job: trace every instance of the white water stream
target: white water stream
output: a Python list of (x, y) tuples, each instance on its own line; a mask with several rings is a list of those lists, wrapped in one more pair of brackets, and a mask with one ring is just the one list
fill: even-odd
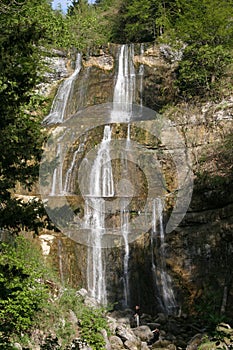
[[(170, 276), (167, 271), (166, 266), (165, 260), (166, 256), (165, 247), (165, 237), (163, 223), (163, 204), (161, 198), (157, 198), (153, 200), (152, 224), (151, 237), (151, 259), (152, 267), (153, 279), (158, 289), (160, 298), (159, 302), (161, 307), (165, 313), (169, 314), (173, 314), (177, 309), (177, 304), (173, 290), (172, 285), (172, 281)], [(158, 257), (155, 263), (154, 252), (154, 245), (159, 237), (160, 243), (159, 251)]]
[(130, 121), (132, 110), (132, 105), (135, 100), (136, 80), (134, 64), (133, 60), (134, 56), (134, 46), (131, 44), (130, 46), (126, 45), (121, 45), (119, 55), (118, 72), (116, 82), (114, 90), (113, 101), (113, 109), (111, 115), (111, 119), (116, 122), (125, 121)]
[(87, 276), (88, 291), (90, 292), (91, 296), (96, 298), (101, 304), (106, 304), (107, 298), (105, 275), (105, 262), (103, 257), (102, 240), (105, 230), (105, 197), (114, 197), (114, 188), (110, 152), (111, 130), (110, 126), (106, 125), (104, 129), (104, 134), (91, 170), (90, 176), (89, 193), (85, 200), (85, 210), (84, 214), (85, 222), (85, 228), (91, 229), (90, 230), (88, 253)]
[(48, 124), (46, 125), (62, 123), (64, 121), (66, 114), (69, 97), (71, 97), (73, 84), (77, 77), (81, 69), (81, 55), (79, 52), (77, 55), (75, 69), (72, 75), (63, 81), (63, 82), (59, 87), (51, 108), (49, 115), (44, 118), (43, 123)]
[[(106, 208), (106, 198), (113, 198), (115, 194), (115, 188), (111, 160), (111, 143), (112, 131), (110, 125), (105, 125), (102, 140), (100, 144), (89, 175), (89, 187), (85, 197), (84, 220), (84, 227), (89, 233), (89, 243), (87, 255), (87, 287), (90, 295), (101, 303), (106, 305), (107, 301), (106, 274), (106, 261), (102, 244), (105, 232)], [(132, 112), (132, 106), (135, 101), (136, 91), (136, 80), (134, 64), (134, 45), (121, 45), (119, 52), (119, 61), (113, 97), (113, 108), (111, 112), (111, 122), (120, 123), (127, 123), (127, 133), (124, 151), (121, 156), (121, 165), (124, 172), (122, 179), (128, 180), (128, 155), (132, 151), (130, 123)], [(167, 271), (165, 261), (165, 238), (163, 226), (163, 202), (158, 198), (153, 200), (152, 210), (151, 251), (151, 259), (153, 279), (159, 291), (161, 306), (166, 313), (172, 313), (177, 307), (170, 276)], [(123, 287), (124, 304), (127, 308), (130, 303), (129, 269), (130, 249), (129, 243), (130, 223), (130, 216), (127, 198), (122, 197), (120, 201), (120, 228), (124, 244), (123, 259)], [(72, 177), (75, 168), (78, 155), (83, 149), (83, 142), (74, 153), (69, 167), (64, 177), (64, 185), (63, 187), (61, 137), (57, 145), (57, 156), (59, 163), (53, 173), (51, 195), (56, 195), (72, 192), (73, 182)], [(45, 122), (48, 124), (62, 122), (65, 117), (66, 106), (71, 92), (73, 82), (77, 77), (81, 68), (81, 56), (78, 56), (76, 69), (70, 78), (66, 79), (59, 90), (50, 113)], [(144, 67), (142, 63), (139, 68), (139, 89), (140, 105), (142, 106)], [(154, 252), (155, 248), (160, 249), (156, 261)], [(160, 244), (159, 248), (155, 246), (158, 237)], [(141, 55), (144, 51), (143, 46), (141, 46)]]

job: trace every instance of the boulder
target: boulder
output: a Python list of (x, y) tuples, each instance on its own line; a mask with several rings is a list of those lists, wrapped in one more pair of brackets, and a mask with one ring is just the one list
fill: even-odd
[(203, 334), (199, 333), (197, 334), (189, 341), (187, 345), (186, 350), (197, 350), (199, 345), (201, 344), (203, 338)]
[(105, 343), (105, 350), (112, 350), (112, 348), (110, 342), (108, 338), (108, 335), (106, 329), (102, 329), (101, 332), (101, 333), (103, 336)]
[(142, 342), (141, 345), (141, 350), (149, 350), (149, 348), (146, 342)]
[(109, 338), (109, 342), (111, 346), (111, 349), (114, 350), (124, 350), (125, 348), (122, 340), (117, 336), (114, 335)]
[(140, 338), (141, 341), (145, 342), (149, 342), (153, 337), (153, 333), (149, 327), (147, 326), (139, 326), (139, 327), (132, 329), (132, 330), (136, 337)]
[(112, 333), (114, 334), (118, 325), (118, 323), (116, 319), (110, 316), (107, 316), (107, 320), (109, 328), (111, 332)]
[(176, 346), (169, 341), (167, 340), (160, 340), (156, 341), (152, 346), (152, 349), (165, 349), (176, 350)]
[(130, 341), (133, 344), (137, 344), (137, 345), (141, 343), (139, 339), (137, 338), (132, 330), (125, 325), (119, 325), (116, 329), (116, 335), (121, 338), (124, 344), (126, 341)]
[(127, 340), (124, 344), (126, 349), (131, 350), (141, 350), (141, 344), (139, 340), (138, 342), (137, 338), (135, 341), (129, 340)]

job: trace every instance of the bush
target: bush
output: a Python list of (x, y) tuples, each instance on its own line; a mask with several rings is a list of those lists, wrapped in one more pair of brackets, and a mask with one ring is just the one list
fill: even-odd
[(14, 334), (19, 334), (20, 332), (28, 330), (33, 325), (33, 318), (36, 312), (42, 308), (48, 296), (46, 288), (43, 282), (43, 277), (45, 270), (39, 258), (39, 253), (31, 246), (30, 242), (21, 236), (20, 236), (15, 239), (13, 244), (9, 244), (1, 243), (0, 260), (0, 331), (1, 337), (7, 339)]

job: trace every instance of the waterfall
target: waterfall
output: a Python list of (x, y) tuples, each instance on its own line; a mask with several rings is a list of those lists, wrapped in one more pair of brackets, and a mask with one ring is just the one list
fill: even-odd
[(76, 163), (77, 155), (83, 151), (84, 143), (81, 143), (78, 147), (78, 149), (73, 153), (73, 157), (70, 165), (66, 173), (64, 188), (64, 193), (70, 193), (72, 190), (72, 177), (73, 173)]
[(124, 242), (124, 249), (123, 270), (123, 276), (124, 296), (124, 301), (125, 307), (129, 306), (129, 276), (128, 272), (129, 258), (129, 244), (128, 240), (129, 228), (129, 212), (126, 208), (127, 204), (126, 200), (122, 197), (121, 204), (121, 211), (120, 215), (121, 223), (121, 230)]
[(81, 69), (81, 55), (79, 52), (77, 55), (76, 61), (75, 70), (71, 76), (63, 81), (63, 82), (59, 87), (51, 108), (49, 115), (44, 118), (43, 123), (49, 125), (49, 124), (53, 124), (62, 123), (65, 118), (67, 110), (68, 101), (72, 91), (73, 84), (79, 73)]
[(112, 120), (116, 122), (125, 121), (130, 121), (131, 114), (132, 110), (132, 105), (135, 100), (136, 81), (134, 64), (133, 60), (134, 56), (134, 46), (131, 44), (130, 46), (126, 45), (122, 45), (120, 48), (119, 57), (118, 71), (113, 97), (113, 109), (111, 115)]
[(56, 158), (57, 164), (53, 172), (51, 188), (50, 194), (51, 196), (60, 195), (63, 193), (63, 188), (62, 181), (63, 183), (62, 168), (62, 140), (64, 136), (63, 134), (58, 140), (57, 146), (56, 149)]
[[(113, 96), (113, 108), (111, 114), (111, 118), (113, 122), (128, 122), (127, 128), (126, 151), (130, 151), (130, 122), (132, 111), (132, 106), (135, 101), (136, 91), (136, 80), (134, 64), (134, 44), (129, 45), (122, 45), (119, 50), (118, 57), (118, 69)], [(123, 237), (124, 245), (123, 272), (124, 303), (127, 307), (129, 303), (129, 276), (128, 272), (129, 256), (129, 244), (128, 240), (129, 230), (129, 213), (127, 209), (127, 205), (126, 201), (123, 197), (121, 200), (120, 213), (120, 225), (121, 233)], [(127, 157), (122, 154), (122, 163), (123, 169), (127, 172)], [(127, 173), (124, 177), (127, 178)]]
[(99, 150), (91, 171), (90, 180), (91, 178), (90, 187), (90, 195), (96, 197), (114, 197), (114, 188), (112, 171), (111, 162), (110, 149), (111, 133), (111, 129), (109, 125), (106, 125), (104, 129), (104, 133), (102, 142), (101, 142)]
[(90, 173), (89, 194), (85, 200), (85, 228), (90, 229), (89, 245), (88, 250), (87, 279), (88, 289), (91, 295), (103, 304), (106, 304), (107, 298), (105, 276), (105, 268), (102, 250), (102, 239), (105, 232), (105, 201), (104, 197), (114, 197), (114, 188), (110, 152), (111, 130), (110, 126), (106, 125), (104, 129), (104, 135), (95, 159)]
[[(140, 64), (139, 69), (139, 74), (138, 72), (140, 79), (139, 89), (140, 105), (142, 108), (143, 104), (143, 87), (144, 71), (144, 64)], [(142, 42), (140, 49), (140, 55), (142, 56), (144, 53), (144, 45)]]
[[(160, 306), (166, 314), (171, 314), (177, 311), (177, 305), (174, 293), (172, 287), (172, 280), (170, 276), (166, 270), (166, 264), (165, 260), (166, 256), (165, 251), (165, 239), (163, 223), (163, 204), (161, 198), (157, 198), (153, 200), (152, 222), (151, 239), (151, 258), (153, 278), (156, 283), (159, 292), (160, 298), (159, 302)], [(154, 245), (156, 238), (160, 238), (160, 245), (159, 256), (155, 264), (154, 256)], [(158, 225), (159, 229), (156, 229)]]

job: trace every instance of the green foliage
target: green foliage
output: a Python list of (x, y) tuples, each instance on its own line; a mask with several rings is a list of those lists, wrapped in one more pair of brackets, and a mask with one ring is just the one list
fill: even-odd
[(232, 22), (233, 10), (232, 1), (222, 0), (224, 1), (210, 0), (176, 0), (176, 11), (170, 17), (173, 24), (172, 29), (168, 27), (167, 35), (175, 41), (179, 39), (187, 45), (184, 51), (184, 54), (177, 71), (177, 85), (181, 96), (189, 99), (196, 96), (201, 97), (210, 97), (210, 95), (218, 96), (221, 78), (232, 59), (232, 54), (229, 49), (232, 45), (233, 39), (233, 29)]
[(187, 98), (191, 98), (194, 96), (198, 96), (202, 97), (213, 92), (216, 97), (219, 82), (227, 66), (231, 60), (231, 57), (229, 51), (224, 49), (221, 45), (213, 47), (207, 44), (200, 46), (195, 44), (187, 46), (185, 49), (182, 60), (179, 64), (177, 71), (177, 85), (181, 94)]
[(221, 292), (222, 291), (216, 290), (211, 290), (210, 287), (205, 286), (203, 293), (198, 299), (195, 303), (195, 309), (197, 313), (199, 318), (203, 321), (204, 321), (205, 325), (211, 329), (215, 329), (216, 325), (221, 322), (225, 320), (225, 316), (220, 313), (221, 297), (222, 297)]
[(108, 330), (107, 322), (105, 317), (106, 310), (103, 308), (95, 308), (89, 307), (84, 305), (82, 298), (76, 295), (75, 291), (71, 289), (67, 289), (64, 293), (61, 298), (60, 303), (61, 307), (66, 308), (73, 310), (77, 317), (79, 321), (80, 330), (81, 338), (86, 341), (93, 349), (98, 350), (102, 350), (105, 344), (104, 339), (100, 331), (104, 329)]
[(65, 22), (67, 26), (69, 34), (69, 45), (74, 47), (81, 51), (85, 51), (89, 48), (101, 45), (107, 43), (109, 38), (108, 29), (104, 20), (102, 21), (101, 15), (101, 11), (97, 8), (95, 6), (89, 5), (87, 1), (83, 0), (84, 1), (73, 1), (73, 3), (70, 7), (68, 11)]
[(94, 309), (83, 308), (81, 312), (80, 313), (80, 319), (81, 335), (82, 339), (87, 341), (87, 342), (93, 349), (100, 350), (104, 348), (105, 342), (103, 337), (101, 333), (101, 330), (108, 328), (107, 323), (105, 318), (103, 318), (103, 310), (101, 309)]
[(95, 350), (102, 350), (105, 344), (104, 339), (101, 333), (102, 328), (108, 330), (108, 325), (105, 316), (106, 310), (102, 308), (94, 308), (86, 306), (83, 302), (83, 299), (78, 295), (74, 289), (69, 288), (65, 288), (59, 298), (52, 303), (50, 303), (44, 308), (42, 313), (37, 314), (38, 329), (44, 328), (44, 332), (50, 328), (50, 332), (56, 334), (61, 343), (63, 348), (68, 345), (75, 335), (75, 327), (70, 320), (70, 314), (71, 310), (77, 318), (78, 322), (76, 326), (80, 335), (81, 339), (86, 341)]
[(0, 198), (1, 202), (0, 213), (0, 227), (18, 231), (23, 228), (37, 230), (40, 225), (37, 215), (43, 215), (42, 206), (37, 207), (35, 202), (26, 204), (11, 198), (11, 191), (17, 182), (30, 189), (32, 185), (38, 177), (40, 160), (42, 152), (42, 147), (45, 137), (41, 128), (41, 121), (46, 110), (46, 99), (35, 93), (35, 88), (42, 78), (41, 45), (48, 44), (54, 41), (54, 30), (60, 26), (60, 22), (55, 26), (55, 18), (63, 18), (54, 13), (46, 0), (34, 1), (25, 0), (17, 2), (2, 1), (0, 8), (1, 14), (0, 22), (1, 26), (0, 41), (0, 104), (1, 108), (0, 129), (1, 133), (0, 156)]
[(157, 0), (152, 1), (148, 0), (142, 2), (141, 0), (129, 0), (124, 3), (121, 9), (122, 15), (124, 22), (124, 34), (126, 41), (135, 42), (152, 41), (155, 37), (155, 12), (157, 8)]
[(2, 338), (6, 337), (7, 339), (14, 334), (19, 334), (20, 332), (28, 330), (33, 325), (33, 318), (36, 312), (44, 306), (48, 296), (46, 288), (42, 281), (46, 271), (39, 257), (39, 253), (32, 247), (28, 241), (22, 237), (18, 237), (12, 244), (1, 244), (0, 261), (0, 333)]
[(233, 39), (233, 28), (232, 24), (233, 4), (232, 0), (224, 0), (220, 1), (216, 0), (177, 0), (178, 6), (178, 12), (176, 12), (174, 24), (177, 35), (185, 42), (189, 44), (205, 45), (216, 46), (221, 45), (230, 47)]

